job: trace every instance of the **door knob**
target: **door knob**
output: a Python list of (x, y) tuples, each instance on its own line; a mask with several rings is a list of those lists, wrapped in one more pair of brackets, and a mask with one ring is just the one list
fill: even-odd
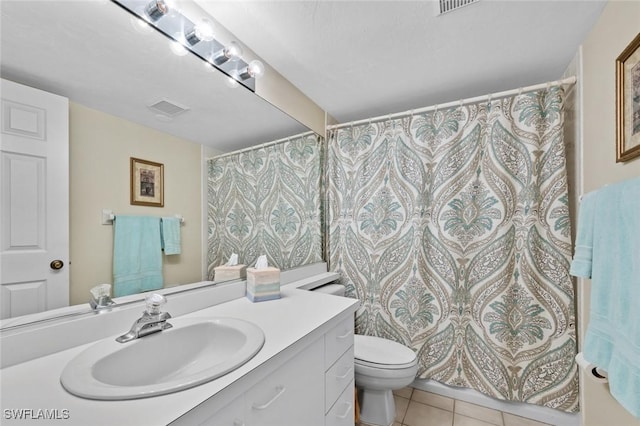
[(64, 267), (64, 262), (61, 260), (53, 260), (50, 264), (51, 269), (56, 270), (62, 269), (63, 265)]

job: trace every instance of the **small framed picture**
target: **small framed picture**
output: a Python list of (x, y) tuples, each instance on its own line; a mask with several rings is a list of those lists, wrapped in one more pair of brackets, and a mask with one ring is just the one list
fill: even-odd
[(131, 189), (131, 193), (130, 204), (135, 205), (164, 207), (164, 168), (163, 164), (130, 157)]
[(616, 143), (617, 149), (616, 162), (624, 162), (636, 157), (640, 156), (640, 32), (616, 59)]

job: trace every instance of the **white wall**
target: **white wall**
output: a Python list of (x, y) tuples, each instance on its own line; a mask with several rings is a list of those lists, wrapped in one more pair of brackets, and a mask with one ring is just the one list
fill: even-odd
[[(90, 288), (100, 283), (112, 283), (113, 226), (101, 224), (101, 209), (111, 209), (116, 214), (167, 216), (179, 213), (186, 219), (181, 229), (181, 255), (163, 256), (163, 272), (165, 287), (177, 284), (197, 282), (202, 279), (202, 212), (201, 145), (190, 142), (78, 104), (70, 103), (70, 298), (71, 304), (88, 302)], [(130, 156), (164, 164), (164, 208), (130, 205)]]
[[(616, 157), (615, 80), (615, 59), (637, 34), (640, 29), (640, 1), (631, 1), (610, 0), (600, 18), (582, 45), (582, 108), (583, 120), (582, 135), (582, 160), (581, 164), (583, 189), (585, 193), (600, 188), (604, 185), (628, 179), (640, 175), (640, 158), (621, 164), (615, 162)], [(608, 386), (594, 383), (581, 377), (581, 407), (584, 426), (618, 425), (631, 426), (640, 426), (640, 419), (636, 419), (617, 403), (608, 390)], [(583, 338), (589, 317), (590, 280), (580, 280), (578, 285), (579, 315), (578, 323), (581, 338)]]

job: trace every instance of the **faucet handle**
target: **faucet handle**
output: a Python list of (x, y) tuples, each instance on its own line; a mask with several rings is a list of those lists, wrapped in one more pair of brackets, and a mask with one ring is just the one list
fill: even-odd
[(154, 293), (149, 295), (145, 298), (146, 305), (146, 309), (149, 314), (160, 314), (160, 306), (164, 305), (168, 300), (161, 294)]
[(90, 289), (91, 297), (89, 303), (91, 307), (94, 311), (103, 310), (101, 309), (108, 308), (116, 303), (110, 298), (111, 288), (111, 284), (101, 284)]

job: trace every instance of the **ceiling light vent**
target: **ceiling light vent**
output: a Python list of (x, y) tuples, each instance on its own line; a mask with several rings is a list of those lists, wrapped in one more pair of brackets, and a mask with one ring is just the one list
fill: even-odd
[(174, 117), (190, 109), (187, 107), (181, 106), (174, 102), (166, 99), (162, 99), (156, 102), (155, 102), (148, 106), (151, 110), (155, 112), (163, 115), (169, 117)]
[(473, 3), (477, 2), (479, 0), (439, 0), (440, 8), (440, 15), (460, 8)]

